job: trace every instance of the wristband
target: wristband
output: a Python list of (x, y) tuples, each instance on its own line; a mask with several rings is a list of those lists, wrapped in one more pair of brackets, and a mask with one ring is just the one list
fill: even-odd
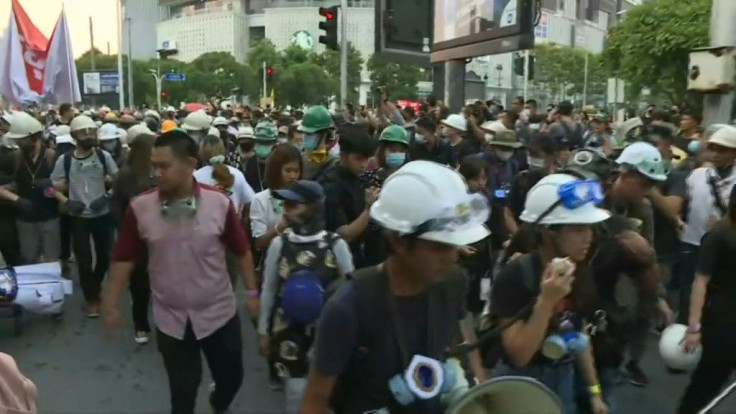
[(258, 298), (259, 296), (259, 291), (254, 289), (255, 290), (246, 290), (246, 293), (247, 297), (254, 298)]
[(701, 329), (701, 324), (699, 323), (692, 323), (688, 325), (687, 332), (692, 333), (699, 333)]
[(591, 396), (595, 396), (603, 394), (602, 393), (601, 388), (599, 384), (595, 384), (597, 385), (590, 386), (588, 389)]

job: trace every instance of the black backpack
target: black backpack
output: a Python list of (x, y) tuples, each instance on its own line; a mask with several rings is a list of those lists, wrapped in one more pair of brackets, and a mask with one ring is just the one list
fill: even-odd
[[(66, 183), (69, 185), (70, 181), (69, 177), (73, 155), (73, 151), (69, 151), (63, 155), (63, 163)], [(103, 167), (103, 172), (104, 176), (108, 176), (108, 168), (104, 151), (97, 149), (93, 149)]]

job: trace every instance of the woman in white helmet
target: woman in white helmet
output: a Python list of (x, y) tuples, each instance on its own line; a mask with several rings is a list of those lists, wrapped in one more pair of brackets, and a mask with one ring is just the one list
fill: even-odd
[(532, 253), (524, 255), (507, 264), (495, 278), (490, 297), (491, 317), (498, 326), (509, 326), (502, 333), (503, 356), (498, 368), (499, 374), (530, 376), (545, 384), (560, 397), (566, 413), (576, 414), (575, 389), (575, 361), (581, 370), (589, 392), (591, 405), (595, 414), (607, 413), (607, 409), (603, 399), (586, 333), (583, 328), (585, 317), (590, 314), (595, 303), (595, 294), (591, 292), (591, 276), (580, 271), (578, 265), (586, 260), (593, 241), (593, 226), (610, 218), (610, 213), (595, 206), (603, 200), (603, 191), (596, 180), (582, 180), (566, 174), (552, 174), (541, 179), (529, 192), (520, 220), (535, 227), (536, 247)]
[[(327, 412), (329, 407), (339, 413), (384, 412), (414, 412), (426, 414), (444, 413), (440, 396), (452, 389), (453, 378), (465, 375), (448, 369), (445, 351), (460, 335), (460, 325), (466, 314), (463, 304), (465, 277), (454, 272), (458, 246), (470, 244), (488, 236), (489, 232), (483, 224), (489, 212), (485, 199), (470, 194), (461, 176), (447, 167), (428, 161), (414, 161), (406, 164), (387, 179), (377, 200), (371, 208), (370, 215), (383, 229), (391, 252), (385, 263), (356, 271), (328, 301), (320, 317), (311, 369), (302, 405), (302, 412), (317, 413)], [(484, 376), (477, 354), (471, 354), (470, 360), (475, 361), (474, 374), (483, 380)], [(419, 371), (429, 375), (429, 383), (417, 384)]]
[(109, 153), (113, 158), (118, 166), (121, 167), (125, 165), (124, 153), (121, 140), (121, 129), (117, 127), (117, 125), (113, 123), (105, 123), (97, 131), (100, 149), (101, 149)]

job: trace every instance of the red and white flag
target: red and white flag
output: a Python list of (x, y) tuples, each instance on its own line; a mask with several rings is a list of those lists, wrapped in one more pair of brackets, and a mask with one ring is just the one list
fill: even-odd
[(49, 43), (43, 83), (44, 99), (45, 102), (55, 104), (67, 102), (73, 103), (81, 101), (79, 86), (67, 19), (63, 8)]
[(0, 94), (4, 95), (7, 99), (16, 104), (27, 104), (31, 102), (38, 102), (44, 93), (44, 78), (49, 41), (35, 26), (17, 0), (12, 0), (12, 9), (3, 47), (0, 53)]

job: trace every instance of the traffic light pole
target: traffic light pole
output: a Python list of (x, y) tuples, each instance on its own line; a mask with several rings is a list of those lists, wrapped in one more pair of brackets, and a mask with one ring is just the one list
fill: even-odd
[(524, 63), (523, 90), (523, 94), (524, 102), (526, 102), (528, 98), (528, 93), (529, 71), (529, 51), (528, 49), (524, 51)]
[(263, 79), (262, 80), (263, 86), (262, 84), (263, 92), (262, 97), (265, 98), (268, 96), (267, 93), (267, 66), (266, 61), (263, 61), (262, 68)]
[(349, 45), (347, 39), (347, 20), (348, 0), (341, 0), (341, 45), (340, 68), (340, 92), (341, 98), (340, 102), (341, 108), (345, 108), (347, 101), (347, 58)]
[[(713, 0), (710, 27), (710, 46), (716, 47), (727, 46), (736, 46), (736, 31), (732, 30), (733, 22), (736, 17), (736, 3), (731, 0)], [(704, 100), (703, 125), (707, 125), (715, 123), (723, 123), (730, 124), (734, 96), (733, 92), (721, 94), (706, 94)]]

